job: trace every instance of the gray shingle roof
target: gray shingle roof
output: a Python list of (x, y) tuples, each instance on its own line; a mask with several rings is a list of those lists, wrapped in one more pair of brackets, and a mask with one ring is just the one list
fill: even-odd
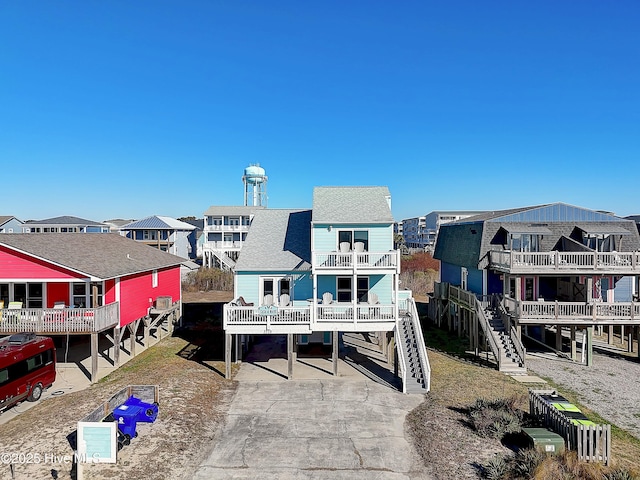
[(25, 223), (32, 225), (36, 225), (40, 224), (45, 225), (70, 225), (93, 226), (104, 226), (104, 224), (99, 222), (88, 220), (73, 216), (60, 216), (47, 219), (39, 220), (29, 220)]
[(101, 280), (178, 265), (184, 262), (183, 258), (178, 257), (116, 234), (86, 235), (79, 235), (64, 233), (49, 233), (27, 234), (0, 234), (0, 245), (22, 252), (71, 269)]
[(434, 257), (447, 263), (475, 268), (488, 251), (502, 248), (503, 237), (499, 231), (506, 230), (513, 233), (536, 233), (540, 235), (540, 251), (552, 251), (557, 248), (562, 238), (573, 238), (577, 229), (594, 233), (608, 233), (622, 237), (618, 248), (622, 251), (634, 251), (640, 249), (640, 238), (633, 222), (607, 213), (560, 203), (499, 211), (471, 217), (457, 222), (445, 224), (440, 227)]
[(6, 223), (16, 217), (10, 216), (0, 216), (0, 225), (2, 225)]
[(390, 206), (390, 193), (387, 187), (315, 187), (313, 197), (313, 223), (347, 224), (352, 223), (375, 223), (390, 224), (394, 222)]
[(276, 271), (307, 270), (311, 268), (311, 210), (266, 209), (256, 212), (250, 230), (244, 243), (235, 268), (236, 272), (245, 271)]
[(159, 229), (183, 230), (190, 231), (195, 229), (196, 227), (190, 224), (170, 217), (162, 216), (151, 216), (143, 219), (131, 222), (120, 227), (121, 230)]

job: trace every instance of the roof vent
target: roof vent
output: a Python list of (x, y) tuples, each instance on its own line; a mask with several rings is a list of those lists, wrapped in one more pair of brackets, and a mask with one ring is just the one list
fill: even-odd
[(131, 259), (131, 257), (129, 253), (127, 253), (127, 259)]

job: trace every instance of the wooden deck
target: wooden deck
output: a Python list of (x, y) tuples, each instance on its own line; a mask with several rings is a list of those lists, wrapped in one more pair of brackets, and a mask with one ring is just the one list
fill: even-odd
[(36, 309), (38, 308), (6, 309), (0, 310), (0, 334), (8, 334), (24, 332), (33, 332), (41, 334), (87, 334), (100, 332), (118, 325), (119, 321), (119, 302), (100, 307), (92, 308)]

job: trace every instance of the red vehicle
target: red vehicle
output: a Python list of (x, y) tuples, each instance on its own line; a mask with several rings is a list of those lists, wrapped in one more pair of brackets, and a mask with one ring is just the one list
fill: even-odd
[(50, 387), (56, 379), (56, 357), (54, 344), (52, 339), (48, 337), (37, 336), (33, 333), (21, 333), (0, 339), (0, 411), (10, 407), (24, 400), (37, 401), (41, 397), (43, 390)]

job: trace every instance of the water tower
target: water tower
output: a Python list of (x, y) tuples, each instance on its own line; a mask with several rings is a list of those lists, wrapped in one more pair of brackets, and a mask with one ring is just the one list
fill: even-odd
[(267, 207), (267, 197), (266, 186), (268, 178), (265, 173), (265, 170), (257, 164), (252, 164), (244, 169), (244, 174), (242, 178), (244, 186), (244, 206), (260, 206)]

